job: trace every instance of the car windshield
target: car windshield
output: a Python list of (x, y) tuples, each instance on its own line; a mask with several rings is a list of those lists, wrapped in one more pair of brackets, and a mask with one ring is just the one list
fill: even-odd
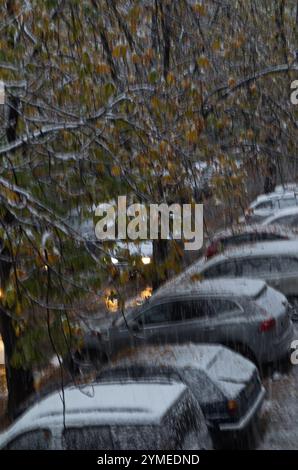
[(128, 380), (126, 379), (141, 380), (148, 379), (151, 383), (153, 381), (163, 382), (167, 382), (171, 379), (176, 380), (181, 380), (178, 372), (169, 367), (163, 366), (136, 365), (125, 367), (117, 367), (109, 369), (103, 370), (97, 378), (100, 380), (113, 380), (118, 379)]

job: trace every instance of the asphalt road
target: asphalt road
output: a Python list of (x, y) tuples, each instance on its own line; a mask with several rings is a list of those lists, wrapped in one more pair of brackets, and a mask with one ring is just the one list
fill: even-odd
[[(258, 449), (269, 449), (276, 450), (280, 449), (287, 450), (298, 450), (298, 365), (290, 367), (288, 371), (277, 370), (264, 380), (264, 384), (267, 390), (267, 397), (262, 410), (262, 415), (260, 421), (260, 433), (256, 443)], [(298, 339), (298, 323), (295, 326), (295, 339)]]

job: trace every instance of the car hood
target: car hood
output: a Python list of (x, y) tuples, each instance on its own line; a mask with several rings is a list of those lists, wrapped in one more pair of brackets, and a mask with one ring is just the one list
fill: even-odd
[(254, 364), (240, 355), (226, 348), (218, 348), (221, 350), (216, 353), (216, 356), (212, 362), (211, 361), (206, 372), (211, 379), (225, 395), (230, 398), (235, 397), (251, 380), (256, 368)]

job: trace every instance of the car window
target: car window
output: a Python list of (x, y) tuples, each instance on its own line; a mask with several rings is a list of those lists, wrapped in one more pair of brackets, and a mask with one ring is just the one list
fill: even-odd
[(290, 197), (288, 198), (283, 198), (279, 200), (279, 206), (282, 210), (282, 208), (293, 207), (291, 206), (296, 205), (296, 198), (294, 197)]
[(221, 243), (223, 247), (227, 247), (231, 246), (238, 245), (250, 242), (252, 238), (252, 234), (240, 234), (242, 235), (237, 235), (226, 238), (221, 240)]
[(265, 201), (260, 203), (255, 206), (255, 210), (266, 209), (272, 209), (273, 205), (272, 206), (272, 201)]
[(171, 321), (169, 304), (165, 303), (166, 304), (162, 304), (154, 306), (142, 313), (138, 318), (139, 323), (143, 323), (144, 325), (151, 324), (155, 324), (168, 322)]
[(223, 276), (230, 276), (234, 277), (237, 276), (237, 266), (234, 260), (229, 260), (231, 261), (224, 261), (217, 264), (206, 269), (203, 273), (203, 275), (205, 279)]
[(239, 261), (239, 273), (241, 269), (241, 276), (251, 276), (258, 275), (258, 273), (275, 273), (280, 271), (280, 265), (278, 259), (273, 257), (273, 258), (260, 257), (254, 258), (255, 257), (250, 257)]
[(234, 302), (229, 300), (223, 299), (210, 299), (209, 301), (212, 305), (213, 308), (216, 315), (231, 312), (238, 310), (240, 310), (239, 306)]
[(289, 239), (285, 236), (273, 233), (262, 233), (260, 234), (256, 234), (256, 238), (255, 241), (269, 241), (280, 240), (284, 240)]
[(280, 268), (282, 272), (298, 272), (298, 260), (297, 258), (289, 257), (284, 257), (280, 259)]
[(50, 448), (51, 438), (51, 432), (48, 430), (39, 429), (37, 430), (33, 430), (19, 435), (9, 442), (4, 448), (6, 450), (47, 450)]
[(209, 316), (213, 314), (212, 308), (208, 301), (204, 299), (200, 299), (193, 301), (175, 301), (153, 307), (149, 311), (144, 312), (143, 317), (143, 321), (144, 325), (149, 325), (161, 323), (172, 323), (185, 321), (204, 317)]
[(201, 318), (208, 317), (215, 313), (214, 312), (208, 300), (204, 299), (195, 299), (197, 300), (178, 301), (172, 304), (172, 321), (186, 321)]

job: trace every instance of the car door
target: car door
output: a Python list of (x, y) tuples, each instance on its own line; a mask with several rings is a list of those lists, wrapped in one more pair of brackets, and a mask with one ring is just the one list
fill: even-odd
[(136, 345), (144, 343), (157, 344), (164, 344), (175, 341), (176, 336), (176, 327), (177, 319), (175, 319), (173, 315), (172, 302), (169, 301), (158, 304), (145, 309), (137, 319), (140, 329), (139, 333), (137, 333), (134, 340)]
[(173, 338), (176, 334), (176, 342), (213, 342), (215, 330), (213, 322), (214, 320), (214, 312), (207, 298), (203, 298), (193, 298), (185, 299), (175, 302), (172, 307), (173, 318), (177, 319), (174, 324), (176, 328), (175, 333), (173, 330)]
[(239, 304), (239, 303), (233, 300), (222, 298), (208, 298), (214, 312), (212, 322), (214, 330), (212, 337), (214, 342), (222, 343), (224, 344), (233, 342), (236, 338), (236, 336), (239, 341), (239, 329), (241, 334), (246, 335), (245, 328), (239, 328), (239, 318), (245, 321), (245, 317), (243, 315), (243, 308)]
[(148, 343), (156, 344), (177, 343), (182, 343), (191, 341), (196, 342), (207, 341), (210, 336), (212, 329), (211, 318), (212, 314), (208, 301), (204, 299), (199, 299), (195, 300), (189, 299), (180, 299), (167, 302), (159, 305), (154, 308), (149, 309), (143, 313), (143, 326), (144, 340)]

